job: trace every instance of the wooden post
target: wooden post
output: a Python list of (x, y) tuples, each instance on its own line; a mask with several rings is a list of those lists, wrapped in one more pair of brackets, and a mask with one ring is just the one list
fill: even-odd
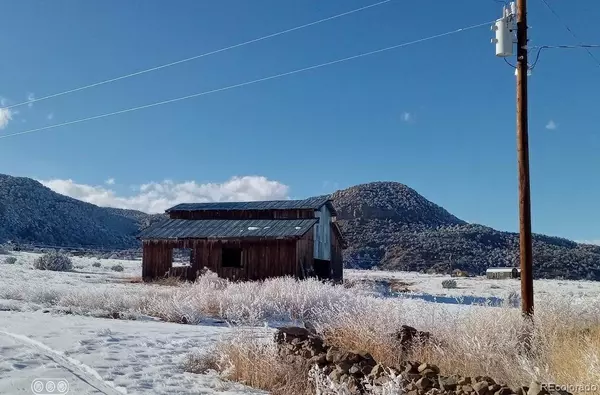
[(519, 177), (519, 203), (520, 225), (520, 255), (522, 311), (525, 316), (533, 315), (534, 304), (533, 297), (532, 248), (531, 214), (530, 191), (529, 151), (528, 136), (528, 51), (526, 0), (517, 0), (517, 131), (517, 142)]

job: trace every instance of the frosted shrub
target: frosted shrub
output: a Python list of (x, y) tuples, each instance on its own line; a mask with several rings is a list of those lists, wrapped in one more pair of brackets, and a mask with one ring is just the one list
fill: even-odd
[[(519, 352), (520, 336), (524, 328), (520, 309), (511, 307), (451, 306), (410, 299), (374, 297), (370, 292), (325, 284), (315, 280), (300, 281), (290, 278), (280, 278), (257, 282), (231, 282), (208, 273), (193, 283), (183, 283), (177, 287), (145, 284), (111, 285), (107, 287), (71, 287), (49, 283), (43, 287), (0, 284), (0, 299), (18, 300), (67, 308), (74, 314), (119, 313), (118, 317), (152, 316), (171, 322), (198, 324), (205, 322), (207, 317), (223, 319), (235, 324), (263, 326), (265, 322), (286, 325), (309, 323), (331, 344), (342, 348), (368, 352), (379, 362), (392, 367), (400, 358), (436, 364), (446, 374), (457, 373), (470, 376), (487, 375), (512, 386), (527, 384), (535, 378), (543, 382), (574, 383), (600, 382), (600, 298), (579, 298), (537, 294), (533, 341), (535, 353), (528, 357)], [(254, 342), (253, 337), (241, 337), (216, 351), (221, 367), (231, 367), (227, 376), (234, 380), (246, 380), (264, 388), (279, 382), (288, 382), (293, 389), (296, 384), (295, 378), (286, 376), (290, 366), (279, 365), (272, 347)], [(430, 333), (434, 341), (403, 353), (394, 337), (403, 324)], [(198, 355), (187, 363), (191, 370), (201, 371), (213, 362), (204, 355)], [(292, 395), (304, 394), (300, 388)], [(37, 273), (39, 278), (49, 274)]]
[(199, 350), (191, 353), (186, 356), (182, 363), (182, 368), (187, 372), (198, 374), (205, 374), (213, 370), (216, 371), (219, 369), (218, 364), (218, 358), (216, 354), (215, 350)]
[(118, 264), (111, 266), (111, 270), (118, 272), (123, 272), (124, 270), (124, 269), (123, 265), (119, 264)]
[(251, 387), (267, 391), (274, 395), (314, 395), (315, 391), (308, 379), (308, 373), (311, 366), (307, 363), (299, 363), (291, 366), (281, 359), (278, 353), (276, 344), (271, 341), (272, 337), (271, 331), (249, 330), (238, 330), (230, 337), (219, 342), (214, 349), (209, 351), (214, 357), (207, 358), (207, 353), (192, 353), (188, 355), (184, 365), (187, 368), (205, 370), (209, 368), (216, 368), (221, 374), (226, 379), (243, 383)]
[(70, 271), (74, 268), (71, 259), (66, 255), (59, 252), (50, 252), (41, 256), (35, 260), (33, 265), (35, 269), (41, 270), (60, 271)]
[(97, 261), (93, 263), (92, 266), (97, 268), (101, 267), (101, 262), (99, 261)]
[(457, 284), (456, 280), (454, 280), (448, 279), (450, 280), (446, 280), (442, 281), (442, 287), (445, 289), (453, 289), (457, 288)]
[(4, 261), (5, 264), (15, 264), (17, 260), (17, 258), (15, 257), (9, 256), (11, 257), (7, 257)]

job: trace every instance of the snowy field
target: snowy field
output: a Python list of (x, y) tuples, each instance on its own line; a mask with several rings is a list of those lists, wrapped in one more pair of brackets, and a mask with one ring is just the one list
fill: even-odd
[[(295, 285), (292, 280), (275, 281), (265, 286), (255, 283), (228, 284), (213, 278), (190, 286), (149, 285), (141, 283), (141, 261), (132, 261), (73, 257), (73, 272), (52, 272), (32, 269), (38, 254), (15, 252), (16, 264), (4, 264), (5, 254), (0, 257), (0, 394), (31, 394), (31, 382), (37, 378), (65, 378), (71, 386), (69, 394), (251, 394), (260, 392), (222, 379), (215, 374), (203, 375), (184, 373), (181, 360), (192, 350), (209, 350), (220, 340), (241, 329), (256, 331), (256, 337), (271, 334), (263, 328), (306, 318), (325, 323), (347, 319), (361, 325), (349, 312), (367, 311), (369, 324), (392, 328), (403, 323), (450, 336), (460, 327), (468, 334), (470, 322), (484, 322), (509, 328), (519, 315), (507, 310), (480, 316), (472, 312), (490, 308), (430, 303), (418, 300), (378, 300), (361, 296), (362, 289), (325, 286), (318, 282)], [(488, 280), (481, 278), (457, 278), (458, 289), (442, 289), (441, 282), (450, 276), (436, 276), (411, 273), (346, 270), (345, 279), (391, 279), (405, 283), (411, 292), (452, 296), (468, 295), (505, 297), (512, 292), (519, 292), (519, 280)], [(596, 317), (600, 298), (600, 282), (535, 281), (536, 298), (568, 299), (566, 307), (556, 307), (577, 317)], [(583, 303), (578, 310), (572, 308), (576, 300)], [(234, 331), (225, 321), (238, 324)], [(181, 318), (192, 325), (179, 324)], [(113, 270), (120, 265), (123, 271)]]
[[(37, 378), (66, 379), (70, 386), (68, 394), (257, 394), (261, 392), (233, 383), (223, 381), (215, 375), (200, 375), (184, 373), (181, 360), (191, 351), (209, 349), (218, 341), (227, 337), (231, 329), (223, 323), (216, 322), (200, 325), (184, 325), (166, 322), (139, 315), (136, 320), (118, 320), (68, 314), (59, 314), (61, 309), (48, 309), (53, 303), (52, 299), (60, 293), (111, 292), (117, 290), (134, 291), (142, 285), (135, 282), (141, 274), (141, 261), (102, 260), (73, 257), (74, 271), (66, 273), (34, 270), (32, 265), (37, 253), (12, 253), (18, 259), (16, 264), (0, 264), (0, 394), (32, 394), (31, 384)], [(112, 267), (119, 264), (125, 268), (122, 272), (112, 271)]]
[[(512, 294), (520, 294), (520, 279), (490, 280), (484, 277), (454, 278), (447, 275), (432, 275), (413, 272), (392, 272), (369, 270), (344, 270), (345, 279), (395, 280), (404, 283), (409, 292), (452, 297), (469, 296), (506, 298)], [(598, 299), (600, 295), (600, 282), (586, 281), (540, 280), (534, 280), (534, 290), (536, 297), (551, 296), (561, 296), (582, 299)], [(441, 282), (451, 278), (457, 281), (457, 289), (444, 289)]]
[(160, 322), (112, 320), (70, 315), (51, 315), (39, 311), (30, 313), (12, 312), (0, 312), (0, 394), (32, 393), (31, 384), (37, 378), (65, 379), (70, 385), (69, 394), (211, 394), (218, 393), (226, 395), (261, 393), (236, 384), (224, 382), (214, 375), (194, 375), (183, 372), (181, 365), (183, 357), (192, 350), (207, 348), (226, 335), (229, 329), (224, 327), (183, 325)]

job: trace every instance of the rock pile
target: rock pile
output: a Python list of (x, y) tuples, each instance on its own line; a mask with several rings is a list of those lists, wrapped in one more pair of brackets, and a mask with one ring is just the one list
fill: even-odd
[[(475, 377), (464, 377), (457, 375), (443, 376), (436, 365), (411, 361), (405, 361), (396, 366), (384, 366), (376, 362), (369, 353), (347, 351), (328, 345), (315, 333), (303, 328), (288, 327), (277, 330), (275, 337), (281, 358), (290, 365), (303, 364), (317, 365), (335, 383), (346, 384), (353, 394), (366, 394), (365, 385), (381, 386), (396, 377), (395, 381), (401, 385), (407, 395), (570, 395), (565, 392), (547, 392), (539, 386), (523, 387), (514, 389), (496, 382), (492, 378), (483, 376)], [(419, 337), (429, 339), (431, 334), (418, 331), (413, 327), (403, 326), (397, 336), (403, 347), (408, 347), (412, 340)]]

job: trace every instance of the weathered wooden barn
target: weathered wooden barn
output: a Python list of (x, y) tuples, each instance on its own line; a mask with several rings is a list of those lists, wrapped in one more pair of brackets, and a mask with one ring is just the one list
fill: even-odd
[[(199, 271), (205, 268), (217, 273), (221, 277), (233, 280), (257, 280), (281, 276), (291, 276), (302, 279), (312, 277), (343, 281), (342, 250), (346, 245), (336, 221), (336, 211), (327, 197), (298, 200), (180, 204), (167, 210), (170, 218), (145, 229), (138, 237), (143, 242), (143, 267), (142, 274), (145, 281), (163, 277), (168, 274), (181, 276), (191, 280), (196, 278)], [(173, 249), (191, 249), (189, 266), (173, 267)]]
[(514, 279), (519, 278), (520, 272), (518, 268), (514, 267), (497, 267), (493, 268), (488, 268), (486, 271), (486, 277), (489, 279)]

